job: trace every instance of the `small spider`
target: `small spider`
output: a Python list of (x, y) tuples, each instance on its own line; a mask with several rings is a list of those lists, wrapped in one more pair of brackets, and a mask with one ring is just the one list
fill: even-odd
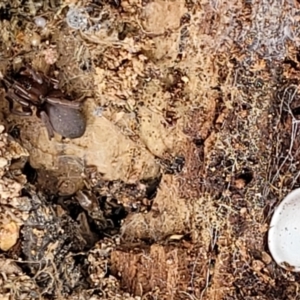
[(185, 158), (182, 156), (176, 156), (173, 161), (168, 160), (168, 159), (161, 161), (162, 166), (166, 167), (165, 168), (165, 172), (168, 174), (171, 174), (180, 173), (182, 170), (185, 164)]
[[(42, 121), (46, 127), (48, 134), (49, 140), (54, 137), (54, 131), (64, 137), (73, 139), (80, 137), (84, 134), (86, 127), (86, 121), (84, 116), (81, 111), (81, 103), (79, 102), (67, 100), (63, 92), (59, 89), (57, 80), (50, 78), (28, 66), (21, 70), (14, 80), (3, 78), (6, 88), (6, 98), (9, 102), (10, 112), (22, 116), (31, 116), (33, 113), (33, 107), (36, 107), (37, 115)], [(21, 110), (14, 109), (15, 103), (19, 104)]]

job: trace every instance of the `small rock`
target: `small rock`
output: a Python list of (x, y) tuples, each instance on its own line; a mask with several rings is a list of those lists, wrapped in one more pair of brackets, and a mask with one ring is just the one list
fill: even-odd
[(11, 221), (10, 223), (4, 224), (0, 227), (0, 249), (4, 251), (7, 251), (15, 245), (19, 237), (19, 227), (15, 222)]
[(5, 168), (3, 167), (7, 166), (8, 162), (7, 159), (3, 158), (5, 157), (0, 157), (0, 168)]
[(262, 261), (266, 264), (270, 264), (272, 262), (272, 258), (271, 257), (268, 253), (264, 252), (262, 252)]
[(245, 187), (246, 183), (244, 179), (238, 178), (240, 179), (236, 179), (234, 183), (235, 187), (238, 189), (243, 189)]
[(262, 261), (258, 260), (253, 260), (252, 265), (253, 270), (257, 272), (259, 272), (263, 269), (265, 265)]

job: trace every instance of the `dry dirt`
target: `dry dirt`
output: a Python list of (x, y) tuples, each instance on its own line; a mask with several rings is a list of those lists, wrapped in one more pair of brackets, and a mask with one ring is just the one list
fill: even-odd
[[(85, 97), (83, 109), (87, 122), (86, 132), (81, 138), (70, 140), (57, 135), (50, 141), (40, 119), (35, 116), (23, 117), (11, 114), (5, 96), (5, 88), (1, 85), (0, 145), (0, 299), (95, 299), (245, 300), (255, 299), (268, 300), (299, 299), (300, 275), (277, 267), (269, 252), (266, 239), (270, 219), (275, 208), (289, 191), (300, 186), (299, 171), (299, 118), (300, 95), (298, 91), (300, 68), (300, 2), (291, 0), (232, 0), (228, 1), (208, 0), (121, 0), (102, 1), (50, 0), (46, 1), (22, 0), (0, 2), (0, 69), (2, 76), (12, 79), (26, 63), (58, 80), (62, 90), (73, 99)], [(38, 16), (47, 20), (44, 27), (37, 27)]]

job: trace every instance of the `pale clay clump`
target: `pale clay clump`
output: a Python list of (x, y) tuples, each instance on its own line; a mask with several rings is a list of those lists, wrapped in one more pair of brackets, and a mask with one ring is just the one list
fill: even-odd
[(22, 188), (23, 188), (22, 184), (13, 179), (6, 177), (5, 175), (13, 159), (15, 160), (25, 156), (28, 157), (28, 152), (25, 150), (9, 136), (4, 131), (4, 126), (0, 125), (0, 250), (7, 251), (16, 244), (19, 237), (19, 230), (23, 223), (27, 219), (28, 213), (17, 208), (24, 206), (24, 197), (19, 197)]
[(93, 116), (93, 112), (96, 108), (91, 99), (85, 100), (85, 114), (89, 116), (87, 123), (87, 128), (85, 134), (80, 138), (69, 141), (62, 141), (57, 135), (53, 140), (49, 141), (44, 127), (38, 127), (32, 124), (24, 132), (22, 136), (22, 142), (27, 149), (33, 149), (30, 154), (30, 163), (35, 169), (43, 168), (49, 170), (54, 170), (58, 168), (60, 160), (64, 157), (76, 158), (78, 160), (84, 160), (86, 165), (93, 165), (97, 167), (98, 171), (102, 173), (105, 180), (121, 180), (127, 183), (135, 183), (141, 180), (145, 180), (158, 177), (160, 170), (159, 166), (156, 162), (155, 157), (144, 147), (135, 143), (121, 132), (114, 124), (104, 117)]
[[(28, 152), (21, 147), (20, 145), (4, 132), (4, 126), (0, 124), (0, 250), (7, 251), (11, 249), (16, 243), (19, 237), (20, 232), (20, 228), (28, 217), (29, 205), (30, 202), (28, 198), (24, 197), (19, 197), (23, 185), (13, 179), (6, 177), (6, 173), (11, 165), (11, 161), (23, 157), (28, 157)], [(13, 261), (1, 255), (0, 256), (0, 299), (17, 299), (21, 292), (23, 299), (32, 299), (32, 297), (38, 297), (38, 288), (35, 282), (22, 272), (19, 266)]]

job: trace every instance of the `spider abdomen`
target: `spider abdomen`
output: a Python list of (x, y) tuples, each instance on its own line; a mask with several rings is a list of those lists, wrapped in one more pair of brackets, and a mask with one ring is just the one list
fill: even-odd
[(50, 121), (54, 131), (66, 138), (72, 139), (81, 137), (84, 133), (86, 128), (86, 121), (85, 117), (81, 111), (73, 108), (60, 105), (54, 105), (47, 103), (46, 106), (46, 110)]

